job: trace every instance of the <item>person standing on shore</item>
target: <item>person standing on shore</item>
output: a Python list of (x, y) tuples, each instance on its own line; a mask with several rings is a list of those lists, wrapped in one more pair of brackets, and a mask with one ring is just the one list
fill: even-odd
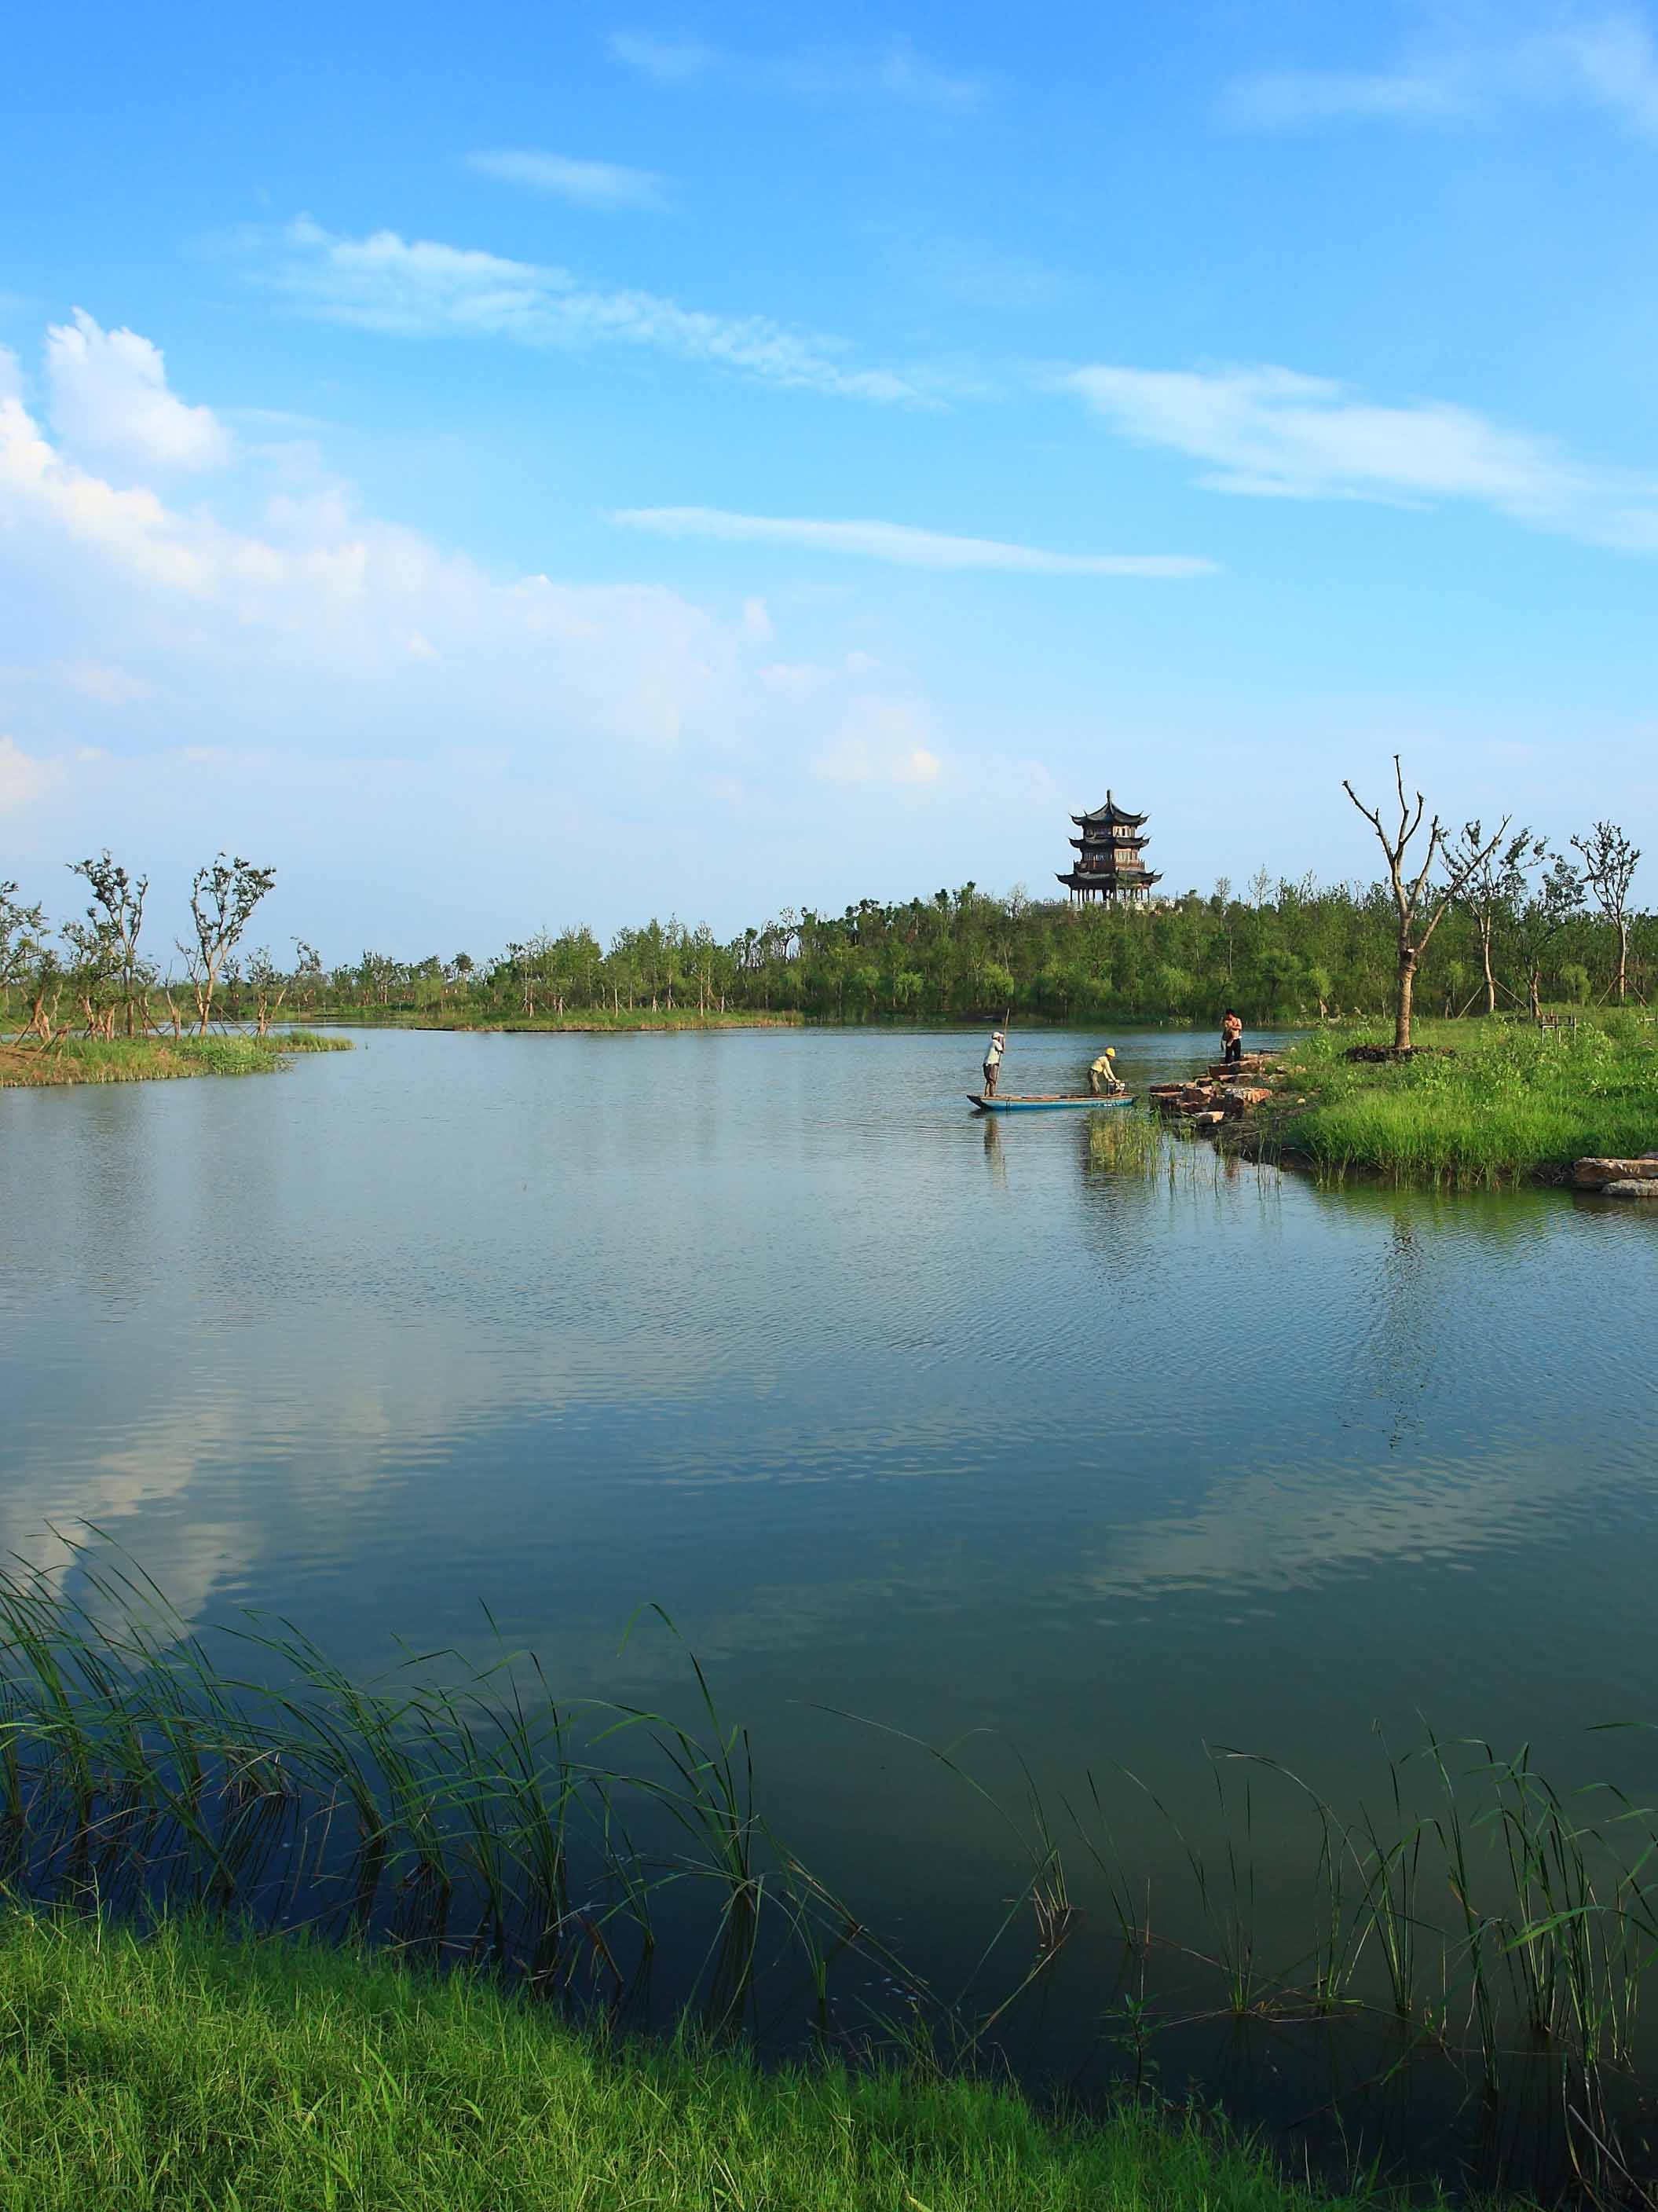
[(1224, 1063), (1241, 1060), (1242, 1025), (1241, 1018), (1235, 1011), (1230, 1009), (1224, 1013), (1221, 1027)]
[(1004, 1030), (997, 1030), (992, 1033), (983, 1064), (984, 1097), (990, 1097), (995, 1095), (1000, 1063), (1005, 1047), (1005, 1036)]

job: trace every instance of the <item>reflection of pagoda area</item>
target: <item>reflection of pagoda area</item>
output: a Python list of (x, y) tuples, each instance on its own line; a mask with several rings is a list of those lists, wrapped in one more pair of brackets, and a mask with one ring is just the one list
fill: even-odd
[(1108, 790), (1103, 806), (1072, 818), (1082, 835), (1069, 841), (1078, 856), (1069, 872), (1056, 878), (1068, 888), (1074, 901), (1144, 901), (1162, 876), (1145, 867), (1141, 848), (1148, 842), (1142, 826), (1148, 817), (1117, 808)]

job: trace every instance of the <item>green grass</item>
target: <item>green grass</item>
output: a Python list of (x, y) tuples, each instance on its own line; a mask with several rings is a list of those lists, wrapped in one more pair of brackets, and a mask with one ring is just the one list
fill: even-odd
[(39, 1087), (83, 1083), (121, 1083), (209, 1075), (240, 1075), (276, 1070), (292, 1054), (350, 1049), (349, 1041), (301, 1031), (276, 1032), (263, 1038), (234, 1031), (176, 1038), (171, 1036), (109, 1040), (63, 1036), (44, 1049), (34, 1044), (0, 1043), (0, 1087)]
[(1495, 1187), (1529, 1179), (1558, 1180), (1581, 1156), (1625, 1157), (1658, 1149), (1658, 1027), (1649, 1017), (1613, 1014), (1554, 1031), (1504, 1019), (1418, 1023), (1417, 1043), (1431, 1048), (1400, 1064), (1349, 1063), (1343, 1055), (1354, 1042), (1390, 1042), (1382, 1029), (1322, 1031), (1296, 1048), (1284, 1062), (1282, 1101), (1271, 1116), (1281, 1146), (1328, 1170), (1370, 1171), (1402, 1182)]
[(1050, 2120), (1014, 2092), (963, 2078), (811, 2063), (763, 2070), (740, 2050), (600, 2038), (480, 1978), (411, 1968), (369, 1954), (289, 1939), (240, 1940), (191, 1922), (168, 1923), (144, 1940), (114, 1924), (14, 1914), (0, 1932), (0, 2204), (20, 2212), (578, 2212), (652, 2207), (785, 2212), (1290, 2212), (1362, 2203), (1284, 2184), (1263, 2153), (1192, 2115), (1123, 2104), (1090, 2119)]

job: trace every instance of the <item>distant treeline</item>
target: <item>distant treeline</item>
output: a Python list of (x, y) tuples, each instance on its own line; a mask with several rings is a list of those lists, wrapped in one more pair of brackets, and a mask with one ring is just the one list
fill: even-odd
[[(275, 871), (219, 856), (192, 883), (179, 981), (138, 944), (147, 887), (106, 855), (74, 868), (93, 895), (84, 920), (58, 927), (0, 883), (0, 1009), (46, 1036), (68, 1018), (102, 1035), (164, 1024), (171, 1028), (366, 1012), (483, 1023), (556, 1020), (589, 1012), (798, 1015), (831, 1021), (964, 1020), (1010, 1012), (1046, 1021), (1210, 1021), (1229, 1006), (1255, 1024), (1375, 1013), (1393, 1001), (1399, 963), (1400, 917), (1388, 883), (1326, 885), (1257, 876), (1242, 896), (1228, 883), (1143, 906), (1072, 905), (963, 887), (897, 904), (865, 899), (836, 915), (790, 909), (728, 941), (673, 919), (618, 931), (606, 946), (585, 926), (539, 933), (482, 959), (465, 952), (407, 961), (373, 951), (332, 968), (301, 939), (287, 958), (242, 943)], [(1649, 998), (1658, 976), (1658, 918), (1622, 904), (1612, 912), (1597, 891), (1593, 841), (1571, 841), (1585, 857), (1583, 872), (1527, 832), (1505, 842), (1453, 899), (1423, 961), (1417, 987), (1422, 1011), (1446, 1014)]]
[[(672, 920), (619, 931), (606, 947), (585, 927), (533, 936), (485, 962), (461, 954), (406, 963), (374, 951), (331, 971), (296, 975), (289, 997), (295, 1012), (325, 1014), (356, 1008), (487, 1021), (552, 1019), (588, 1010), (785, 1012), (840, 1022), (973, 1019), (1012, 1012), (1051, 1021), (1212, 1019), (1230, 1006), (1256, 1024), (1379, 1012), (1390, 1004), (1396, 980), (1398, 918), (1389, 887), (1258, 881), (1241, 897), (1225, 883), (1148, 908), (1085, 906), (987, 895), (972, 884), (896, 905), (867, 899), (835, 916), (789, 910), (727, 942)], [(1436, 937), (1418, 987), (1424, 1010), (1445, 1013), (1528, 1006), (1534, 981), (1541, 1000), (1584, 1006), (1616, 995), (1618, 929), (1586, 900), (1559, 915), (1558, 885), (1540, 914), (1523, 897), (1490, 918), (1491, 987), (1486, 987), (1480, 915), (1453, 907)], [(1626, 991), (1643, 999), (1658, 976), (1658, 916), (1631, 917)]]

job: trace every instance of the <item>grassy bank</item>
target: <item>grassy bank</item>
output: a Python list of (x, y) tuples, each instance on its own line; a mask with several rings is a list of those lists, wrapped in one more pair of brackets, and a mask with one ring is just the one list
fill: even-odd
[(0, 1042), (0, 1087), (33, 1087), (87, 1083), (120, 1083), (211, 1075), (240, 1075), (275, 1070), (292, 1054), (350, 1049), (349, 1041), (298, 1031), (260, 1036), (234, 1033), (107, 1040), (60, 1036), (51, 1047)]
[[(535, 1987), (543, 2020), (576, 2037), (641, 2012), (696, 2021), (723, 2045), (853, 2028), (889, 2051), (908, 2052), (919, 2028), (947, 2053), (985, 2052), (1015, 2008), (1078, 2002), (1134, 2071), (1194, 2022), (1350, 2027), (1396, 2070), (1421, 2063), (1491, 2109), (1506, 2095), (1597, 2116), (1573, 2152), (1599, 2155), (1651, 2061), (1638, 2024), (1658, 1932), (1646, 1871), (1658, 1846), (1652, 1816), (1609, 1787), (1558, 1794), (1529, 1764), (1467, 1741), (1383, 1754), (1375, 1811), (1344, 1812), (1273, 1761), (1210, 1753), (1216, 1807), (1198, 1831), (1175, 1826), (1152, 1927), (1145, 1870), (1118, 1856), (1113, 1800), (1139, 1797), (1132, 1777), (1102, 1775), (1017, 1812), (949, 1753), (911, 1747), (957, 1777), (963, 1819), (991, 1817), (1003, 1856), (963, 1950), (978, 1964), (945, 1995), (903, 1963), (861, 1909), (835, 1896), (770, 1828), (757, 1798), (754, 1747), (719, 1715), (705, 1679), (685, 1655), (706, 1729), (605, 1700), (559, 1708), (533, 1661), (501, 1656), (468, 1674), (452, 1655), (410, 1656), (379, 1686), (351, 1681), (291, 1627), (252, 1618), (197, 1638), (138, 1574), (71, 1554), (84, 1603), (66, 1597), (56, 1571), (0, 1573), (0, 1877), (12, 1899), (136, 1920), (207, 1906), (224, 1926), (376, 1944), (375, 1958), (456, 1961), (489, 1982)], [(1310, 1899), (1312, 1921), (1268, 1939), (1255, 1894), (1259, 1875)], [(1079, 1922), (1121, 1938), (1082, 1990), (1060, 1965)], [(1253, 1839), (1271, 1804), (1270, 1856)]]
[(1615, 1014), (1553, 1030), (1504, 1020), (1418, 1023), (1416, 1054), (1406, 1062), (1351, 1061), (1345, 1056), (1356, 1044), (1387, 1045), (1391, 1035), (1382, 1029), (1322, 1030), (1294, 1048), (1283, 1063), (1279, 1098), (1267, 1117), (1276, 1143), (1327, 1170), (1365, 1170), (1404, 1181), (1495, 1187), (1526, 1180), (1558, 1181), (1581, 1156), (1628, 1157), (1658, 1149), (1658, 1024), (1646, 1015)]
[(972, 2081), (821, 2064), (762, 2071), (743, 2052), (682, 2043), (615, 2041), (580, 2031), (484, 1979), (410, 1968), (370, 1954), (290, 1939), (237, 1940), (196, 1923), (170, 1923), (144, 1941), (115, 1925), (15, 1914), (0, 1932), (0, 2204), (38, 2212), (143, 2212), (143, 2208), (257, 2212), (349, 2206), (353, 2212), (607, 2212), (607, 2208), (738, 2208), (767, 2212), (1138, 2212), (1139, 2208), (1277, 2212), (1356, 2203), (1284, 2185), (1264, 2155), (1191, 2117), (1125, 2105), (1092, 2120), (1050, 2121), (1016, 2094)]

